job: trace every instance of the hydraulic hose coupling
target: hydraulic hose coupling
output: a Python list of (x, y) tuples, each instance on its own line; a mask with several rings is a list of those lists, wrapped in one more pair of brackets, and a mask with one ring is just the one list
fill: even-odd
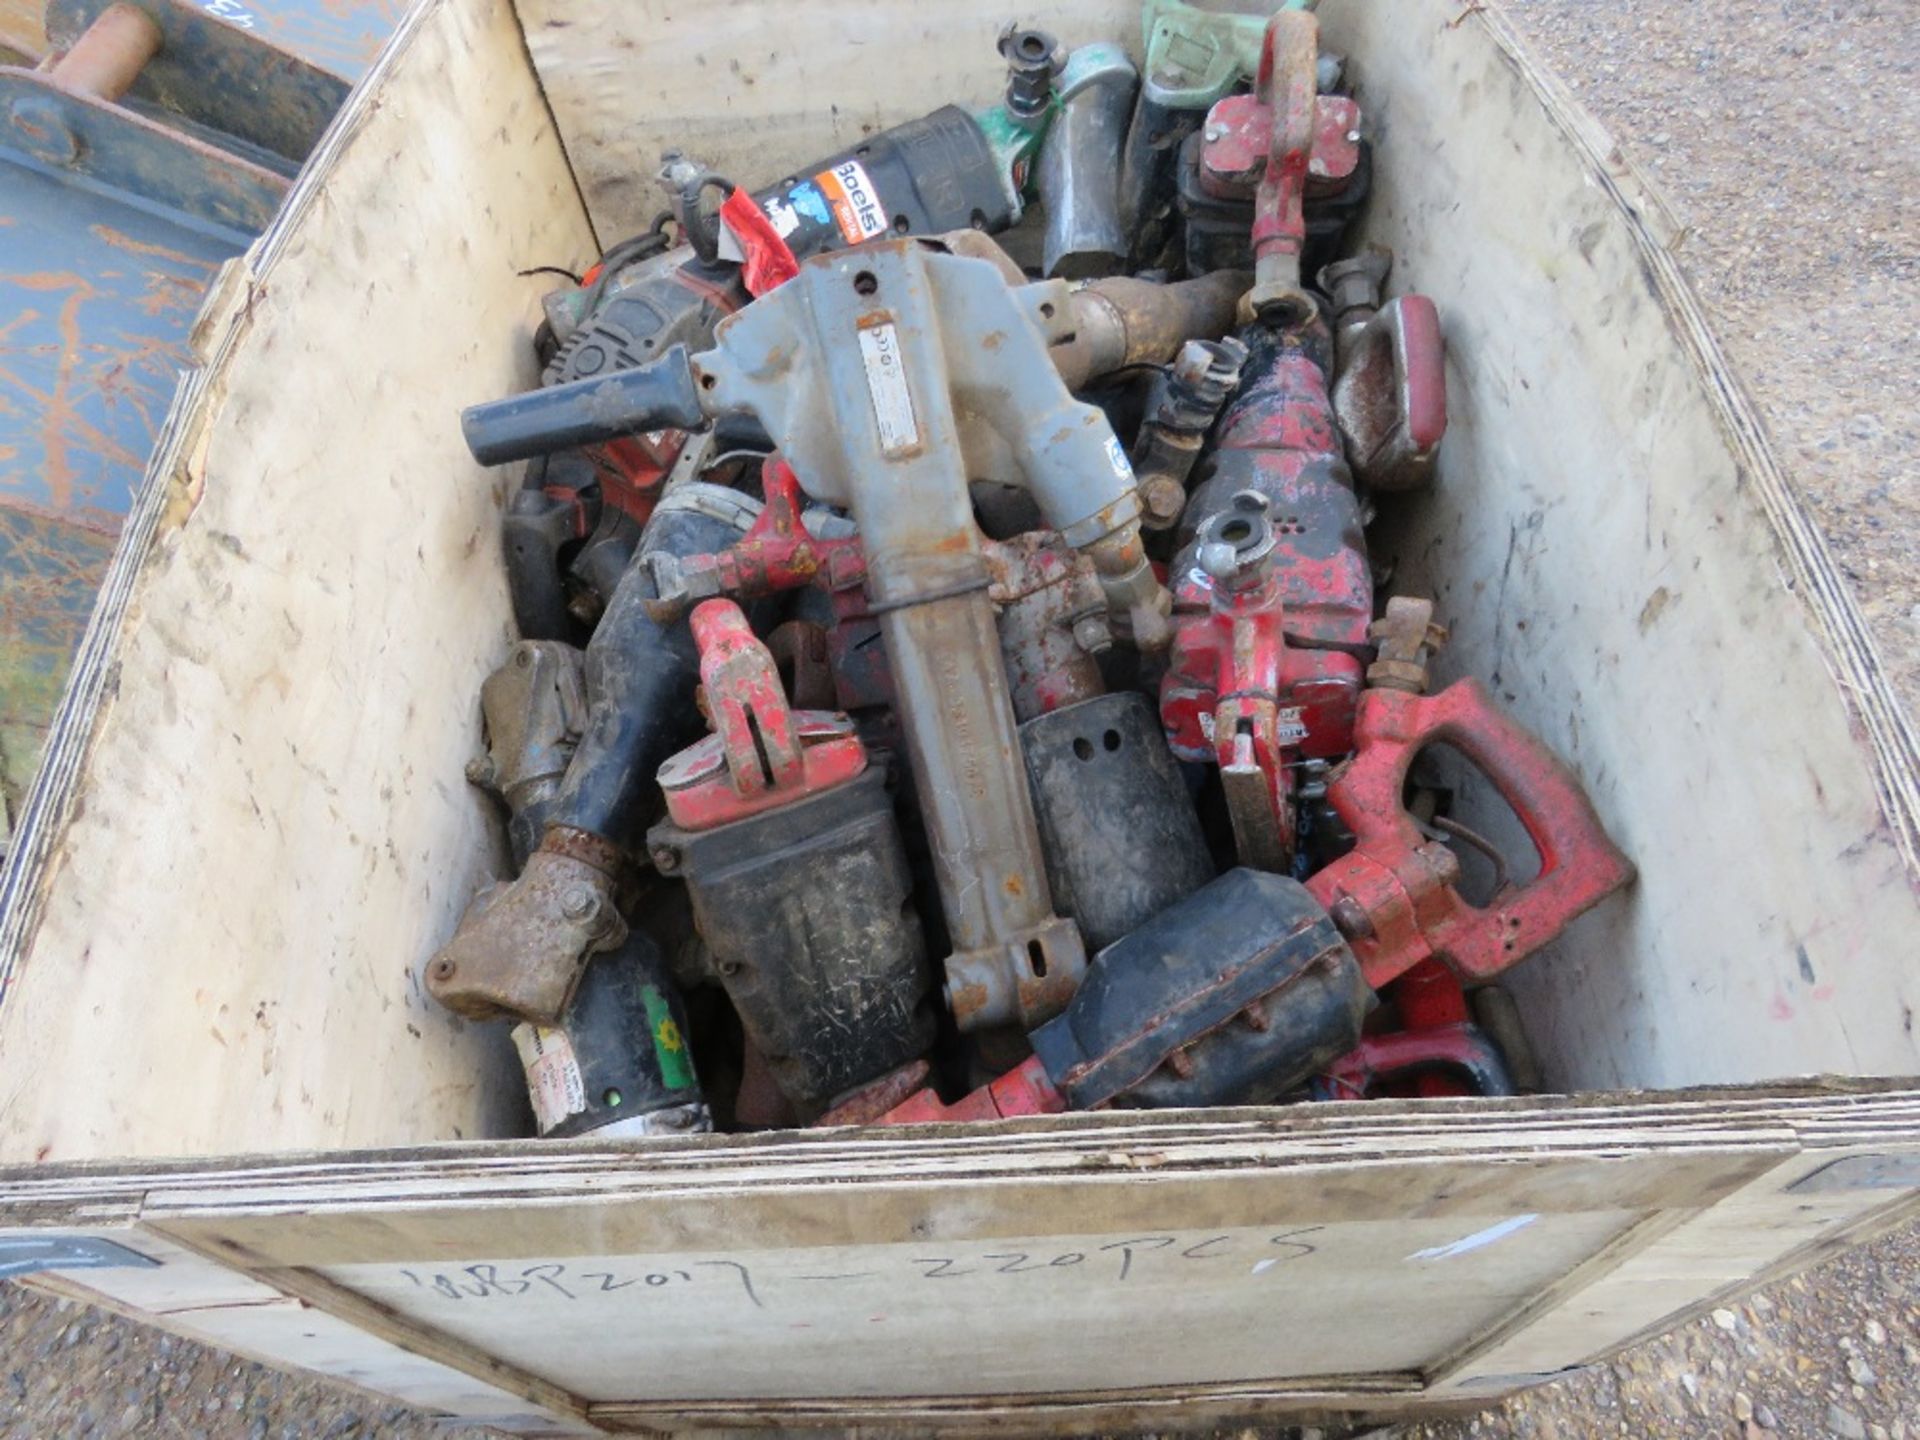
[(1177, 524), (1187, 505), (1187, 485), (1206, 438), (1238, 383), (1248, 355), (1247, 347), (1235, 338), (1190, 341), (1181, 347), (1144, 420), (1134, 454), (1146, 529), (1165, 530)]

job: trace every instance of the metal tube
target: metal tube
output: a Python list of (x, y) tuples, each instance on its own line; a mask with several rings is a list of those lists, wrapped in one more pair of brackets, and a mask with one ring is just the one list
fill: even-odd
[(1120, 214), (1117, 180), (1138, 74), (1119, 46), (1098, 43), (1075, 50), (1059, 85), (1060, 110), (1041, 147), (1036, 186), (1048, 212), (1042, 264), (1047, 277), (1074, 279), (1110, 274), (1124, 267), (1130, 237)]
[(1085, 949), (1073, 923), (1054, 915), (1036, 821), (1022, 773), (1023, 767), (991, 603), (984, 589), (886, 611), (880, 621), (896, 688), (898, 709), (938, 876), (953, 952), (946, 962), (949, 1003), (962, 1030), (1010, 1024), (1029, 1025), (1058, 1012), (1075, 990), (1086, 967)]
[(1050, 356), (1069, 389), (1078, 390), (1094, 378), (1132, 365), (1166, 363), (1191, 339), (1217, 339), (1232, 332), (1238, 324), (1237, 307), (1251, 280), (1245, 272), (1217, 271), (1199, 278), (1167, 285), (1120, 276), (1100, 280), (1072, 293), (1070, 301), (1074, 323), (1073, 338), (1050, 349)]
[(102, 12), (64, 55), (57, 58), (48, 77), (64, 91), (107, 101), (118, 100), (130, 88), (147, 62), (161, 49), (164, 34), (152, 18), (132, 4), (116, 3)]

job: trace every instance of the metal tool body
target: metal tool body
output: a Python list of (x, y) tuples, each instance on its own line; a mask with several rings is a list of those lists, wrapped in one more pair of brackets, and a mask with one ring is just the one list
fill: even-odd
[(950, 1107), (928, 1090), (893, 1108), (878, 1123), (994, 1118), (1071, 1109), (1200, 1106), (1268, 1101), (1292, 1090), (1356, 1044), (1371, 999), (1348, 948), (1325, 913), (1293, 879), (1236, 868), (1105, 950), (1065, 1012), (1032, 1033), (1034, 1057)]
[(1357, 1048), (1328, 1067), (1312, 1084), (1316, 1100), (1354, 1100), (1399, 1094), (1430, 1098), (1470, 1095), (1507, 1095), (1518, 1093), (1507, 1064), (1496, 1043), (1472, 1022), (1467, 996), (1458, 974), (1442, 962), (1430, 959), (1417, 964), (1391, 984), (1384, 993), (1397, 1024), (1368, 1032)]
[[(1256, 73), (1267, 23), (1267, 15), (1209, 10), (1180, 0), (1147, 0), (1143, 7), (1144, 61), (1136, 106), (1129, 126), (1120, 179), (1120, 219), (1131, 240), (1134, 264), (1145, 268), (1157, 263), (1171, 230), (1174, 163), (1184, 140), (1200, 128), (1209, 109)], [(1316, 0), (1286, 0), (1287, 9), (1312, 9)]]
[(1047, 206), (1042, 272), (1048, 277), (1079, 279), (1114, 273), (1124, 266), (1131, 239), (1120, 212), (1118, 184), (1120, 160), (1139, 82), (1138, 73), (1119, 45), (1094, 44), (1076, 49), (1057, 81), (1058, 113), (1040, 149), (1037, 184)]
[(1240, 387), (1218, 423), (1208, 479), (1196, 488), (1180, 519), (1172, 578), (1176, 597), (1176, 636), (1160, 692), (1162, 718), (1176, 756), (1220, 764), (1242, 862), (1285, 872), (1291, 865), (1296, 831), (1294, 797), (1301, 759), (1336, 759), (1352, 749), (1352, 721), (1363, 681), (1375, 595), (1359, 500), (1353, 490), (1327, 390), (1333, 340), (1318, 316), (1285, 327), (1256, 320), (1240, 336), (1248, 351)]
[(713, 734), (669, 759), (658, 772), (670, 819), (648, 832), (648, 850), (660, 872), (686, 880), (699, 928), (749, 1039), (798, 1113), (812, 1116), (836, 1094), (919, 1055), (932, 1040), (931, 978), (904, 855), (881, 770), (870, 770), (864, 747), (844, 714), (791, 710), (772, 656), (732, 600), (703, 601), (690, 616)]
[[(1395, 688), (1371, 688), (1363, 696), (1355, 721), (1355, 758), (1329, 786), (1327, 800), (1357, 839), (1352, 851), (1309, 877), (1307, 888), (1328, 908), (1362, 964), (1369, 985), (1378, 990), (1426, 959), (1441, 959), (1467, 980), (1488, 980), (1557, 937), (1576, 917), (1631, 881), (1634, 869), (1608, 836), (1577, 779), (1541, 741), (1505, 714), (1480, 682), (1467, 678), (1430, 697)], [(1439, 743), (1455, 748), (1484, 774), (1524, 827), (1541, 862), (1538, 874), (1524, 884), (1506, 886), (1483, 906), (1472, 905), (1458, 892), (1459, 862), (1450, 849), (1423, 832), (1402, 802), (1410, 766), (1422, 750)]]
[(794, 278), (721, 326), (716, 348), (690, 362), (682, 355), (595, 383), (550, 389), (469, 411), (464, 421), (476, 457), (500, 460), (630, 430), (699, 424), (708, 414), (751, 412), (768, 429), (810, 495), (851, 512), (865, 549), (867, 597), (880, 622), (955, 950), (948, 966), (951, 999), (963, 1028), (1039, 1021), (1069, 997), (1086, 961), (1076, 932), (1052, 912), (1030, 803), (1020, 777), (1012, 714), (988, 589), (991, 578), (968, 490), (969, 474), (988, 473), (1031, 492), (1046, 523), (1093, 561), (1116, 633), (1147, 650), (1165, 645), (1170, 600), (1143, 553), (1133, 472), (1103, 413), (1070, 397), (1047, 347), (1071, 333), (1067, 288), (1057, 280), (1010, 290), (997, 266), (898, 240), (814, 258)]
[[(1304, 290), (1301, 266), (1308, 239), (1306, 205), (1310, 194), (1336, 194), (1348, 188), (1362, 168), (1360, 110), (1349, 97), (1319, 94), (1319, 22), (1307, 12), (1281, 11), (1268, 22), (1252, 94), (1227, 96), (1211, 107), (1193, 159), (1189, 228), (1205, 235), (1204, 211), (1217, 205), (1228, 207), (1222, 219), (1231, 244), (1238, 231), (1232, 209), (1250, 200), (1254, 285), (1243, 305), (1243, 319), (1271, 311), (1279, 323), (1296, 322), (1310, 314), (1314, 303)], [(1239, 261), (1234, 249), (1197, 251), (1189, 233), (1189, 264), (1197, 269)]]
[(711, 1129), (711, 1119), (690, 1052), (686, 1010), (657, 944), (642, 932), (632, 931), (617, 949), (593, 957), (559, 1020), (549, 1027), (522, 1020), (511, 1033), (526, 1076), (539, 1134), (551, 1138), (569, 1138), (590, 1133), (601, 1139), (701, 1132)]
[(1415, 293), (1384, 300), (1383, 289), (1392, 253), (1373, 247), (1359, 257), (1329, 266), (1321, 273), (1321, 286), (1331, 298), (1339, 366), (1331, 394), (1334, 411), (1356, 478), (1371, 491), (1406, 491), (1430, 483), (1448, 421), (1444, 349), (1438, 310), (1430, 298)]

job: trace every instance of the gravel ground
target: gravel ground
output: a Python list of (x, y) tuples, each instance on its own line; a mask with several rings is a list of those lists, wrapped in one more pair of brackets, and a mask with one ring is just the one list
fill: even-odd
[[(1637, 161), (1652, 167), (1689, 230), (1681, 253), (1874, 628), (1896, 684), (1911, 709), (1920, 698), (1920, 487), (1914, 479), (1916, 359), (1910, 331), (1920, 295), (1915, 197), (1920, 195), (1920, 6), (1910, 0), (1514, 0), (1520, 23)], [(1602, 1365), (1523, 1395), (1480, 1416), (1375, 1432), (1383, 1440), (1638, 1437), (1838, 1437), (1842, 1440), (1920, 1440), (1920, 1228), (1910, 1228)], [(423, 1436), (440, 1433), (429, 1421), (329, 1385), (286, 1378), (195, 1346), (0, 1284), (0, 1437), (140, 1436), (246, 1440)]]

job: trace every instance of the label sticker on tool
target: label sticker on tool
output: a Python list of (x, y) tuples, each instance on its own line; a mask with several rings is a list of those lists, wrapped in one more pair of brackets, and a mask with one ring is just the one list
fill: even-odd
[(1128, 458), (1117, 437), (1109, 435), (1105, 447), (1109, 461), (1117, 476), (1131, 486), (1136, 480)]
[(642, 999), (655, 1046), (655, 1053), (663, 1085), (671, 1090), (692, 1088), (696, 1082), (684, 1036), (673, 1015), (667, 996), (655, 986), (647, 985), (642, 988)]
[(855, 245), (885, 232), (888, 226), (888, 218), (867, 172), (857, 160), (849, 160), (828, 171), (817, 174), (814, 179), (827, 198), (844, 238), (849, 245)]
[(1308, 729), (1303, 720), (1303, 707), (1280, 707), (1276, 715), (1276, 742), (1283, 746), (1296, 745), (1305, 741), (1308, 736)]
[(897, 326), (883, 315), (862, 323), (859, 333), (860, 351), (874, 411), (882, 452), (890, 458), (915, 452), (920, 448), (920, 437), (910, 389), (904, 373)]
[(803, 181), (790, 188), (784, 202), (800, 217), (811, 223), (824, 226), (832, 220), (832, 209), (819, 187), (810, 181)]
[(794, 206), (777, 196), (768, 201), (764, 208), (764, 212), (775, 231), (783, 239), (790, 237), (800, 226), (801, 218)]
[(513, 1028), (512, 1037), (527, 1076), (530, 1097), (540, 1134), (546, 1134), (572, 1116), (587, 1110), (583, 1076), (571, 1044), (564, 1031), (523, 1023)]

